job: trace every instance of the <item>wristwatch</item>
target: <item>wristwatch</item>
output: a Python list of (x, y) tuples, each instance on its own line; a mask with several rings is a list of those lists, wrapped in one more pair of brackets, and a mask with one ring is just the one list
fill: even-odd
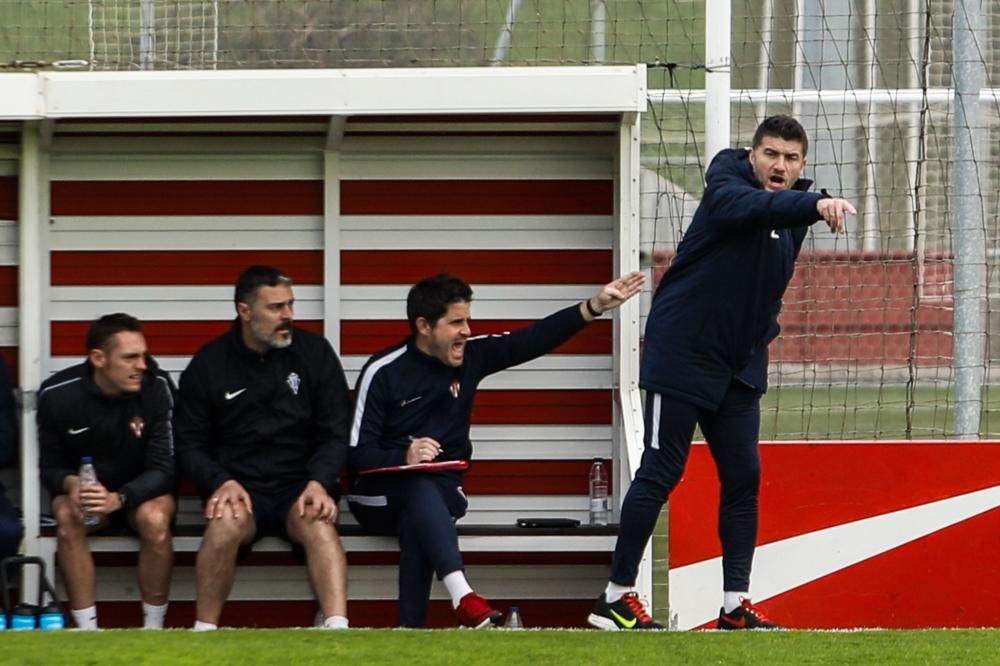
[(123, 510), (126, 506), (127, 502), (127, 497), (125, 493), (119, 491), (118, 495), (120, 503), (120, 506)]

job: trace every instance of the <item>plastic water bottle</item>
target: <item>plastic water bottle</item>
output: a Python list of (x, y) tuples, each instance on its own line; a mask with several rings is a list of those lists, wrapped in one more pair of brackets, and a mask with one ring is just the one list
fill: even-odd
[(604, 526), (608, 524), (610, 509), (608, 474), (601, 458), (594, 458), (589, 477), (590, 487), (590, 525), (595, 526)]
[(25, 603), (21, 603), (14, 607), (11, 617), (10, 624), (10, 629), (14, 631), (32, 630), (36, 628), (37, 607), (31, 604)]
[(40, 608), (38, 616), (38, 627), (43, 630), (60, 630), (65, 628), (65, 618), (59, 605), (54, 600), (47, 605)]
[[(79, 476), (81, 489), (98, 483), (97, 475), (90, 456), (85, 456), (81, 458), (81, 464), (78, 475)], [(93, 526), (99, 524), (100, 516), (85, 510), (82, 523), (87, 526)]]
[(511, 606), (507, 615), (503, 628), (515, 630), (516, 629), (523, 629), (524, 626), (518, 606)]

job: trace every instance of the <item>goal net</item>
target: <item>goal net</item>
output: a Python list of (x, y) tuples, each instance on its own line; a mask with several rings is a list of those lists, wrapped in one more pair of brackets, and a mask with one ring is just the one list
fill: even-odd
[(87, 0), (87, 18), (91, 69), (215, 69), (218, 64), (219, 36), (219, 0)]

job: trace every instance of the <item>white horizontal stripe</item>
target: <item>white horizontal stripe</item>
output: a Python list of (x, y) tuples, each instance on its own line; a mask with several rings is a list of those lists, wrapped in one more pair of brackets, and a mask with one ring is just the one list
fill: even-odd
[[(51, 288), (51, 320), (90, 320), (107, 312), (124, 311), (142, 319), (157, 320), (215, 320), (233, 317), (232, 286), (60, 286)], [(474, 297), (472, 311), (475, 319), (539, 319), (596, 293), (599, 285), (474, 285)], [(410, 285), (344, 285), (341, 317), (346, 320), (393, 319), (405, 320), (405, 301)], [(314, 285), (295, 286), (296, 316), (300, 319), (319, 319), (323, 317), (323, 287)]]
[(323, 218), (319, 216), (146, 216), (82, 217), (53, 217), (49, 230), (50, 246), (52, 250), (115, 250), (138, 251), (147, 249), (164, 250), (318, 250), (323, 248)]
[[(557, 135), (524, 136), (355, 136), (348, 134), (344, 137), (341, 155), (341, 177), (347, 179), (371, 177), (380, 177), (365, 174), (374, 165), (396, 161), (413, 166), (406, 178), (437, 177), (423, 175), (424, 167), (429, 168), (432, 173), (436, 163), (446, 163), (453, 160), (478, 162), (488, 168), (490, 164), (512, 160), (526, 162), (536, 159), (561, 163), (564, 169), (573, 169), (572, 161), (593, 162), (605, 161), (604, 178), (610, 178), (614, 172), (613, 154), (617, 149), (618, 136), (577, 136), (569, 137)], [(550, 172), (549, 177), (565, 177)]]
[[(500, 152), (488, 155), (476, 153), (457, 154), (409, 154), (356, 156), (346, 152), (341, 159), (341, 178), (346, 179), (529, 179), (535, 180), (556, 179), (612, 179), (613, 165), (610, 146), (603, 152), (586, 153), (560, 157), (549, 154), (526, 155), (518, 152), (522, 146), (512, 145), (507, 153)], [(517, 138), (512, 136), (507, 142)]]
[[(122, 286), (72, 287), (51, 287), (50, 318), (54, 321), (89, 321), (108, 312), (126, 312), (142, 320), (212, 320), (227, 319), (235, 316), (231, 286), (153, 286), (131, 287)], [(294, 287), (296, 316), (301, 319), (321, 319), (323, 315), (323, 288), (315, 285), (303, 285)]]
[[(324, 243), (322, 216), (55, 216), (49, 229), (51, 250), (134, 250), (138, 248), (162, 250), (220, 250), (321, 249)], [(608, 216), (345, 216), (341, 218), (341, 248), (347, 250), (428, 250), (610, 249), (612, 245), (612, 218)], [(14, 227), (13, 239), (18, 238)]]
[[(223, 154), (201, 153), (195, 158), (188, 154), (149, 154), (149, 145), (156, 143), (157, 139), (147, 138), (140, 154), (129, 154), (128, 159), (122, 159), (121, 155), (109, 154), (59, 155), (52, 161), (51, 176), (53, 180), (115, 181), (144, 180), (257, 180), (291, 179), (318, 180), (323, 178), (322, 160), (317, 152), (304, 152), (297, 154), (240, 155), (236, 158), (227, 151)], [(244, 143), (244, 152), (255, 141), (254, 137), (242, 137), (230, 140), (231, 145)], [(62, 143), (61, 137), (55, 140)]]
[[(129, 164), (133, 159), (154, 169), (153, 162), (162, 158), (177, 166), (175, 180), (203, 180), (205, 172), (194, 176), (178, 166), (187, 159), (194, 163), (205, 160), (211, 174), (225, 174), (227, 168), (245, 160), (252, 165), (253, 173), (261, 173), (265, 179), (298, 179), (302, 177), (296, 169), (288, 173), (277, 170), (266, 171), (268, 160), (288, 160), (290, 164), (301, 161), (297, 169), (307, 168), (310, 161), (315, 165), (321, 165), (320, 157), (325, 145), (325, 135), (313, 136), (250, 137), (238, 135), (218, 137), (206, 136), (176, 136), (159, 139), (147, 136), (70, 136), (57, 134), (52, 145), (52, 170), (60, 175), (55, 180), (89, 180), (87, 170), (92, 163), (117, 159)], [(136, 171), (125, 179), (149, 180), (149, 175), (141, 171)], [(322, 179), (322, 166), (317, 166), (318, 171), (308, 178)]]
[(16, 307), (6, 306), (8, 307), (0, 307), (0, 327), (12, 327), (16, 329), (18, 324), (19, 312)]
[(19, 330), (18, 326), (19, 312), (17, 308), (13, 307), (0, 307), (0, 346), (9, 347), (14, 347), (19, 345)]
[[(610, 364), (610, 357), (595, 357), (577, 356), (567, 358), (578, 359), (583, 368), (574, 368), (568, 359), (563, 363), (550, 363), (551, 360), (564, 361), (563, 356), (538, 359), (532, 367), (522, 366), (512, 368), (487, 378), (480, 388), (491, 390), (597, 390), (613, 388)], [(161, 367), (177, 380), (190, 361), (188, 356), (157, 355), (155, 349), (150, 349)], [(49, 371), (54, 372), (80, 361), (77, 356), (53, 356)], [(346, 371), (347, 382), (352, 388), (356, 385), (360, 369), (351, 369)], [(601, 369), (587, 368), (592, 358), (597, 364), (608, 367)], [(13, 344), (16, 344), (16, 335), (12, 335)]]
[[(485, 378), (480, 387), (486, 389), (599, 389), (612, 388), (612, 360), (610, 356), (590, 355), (551, 355), (545, 356)], [(343, 361), (349, 384), (355, 385), (361, 369), (368, 358), (367, 356), (344, 356)]]
[(19, 262), (19, 232), (17, 222), (9, 220), (0, 220), (0, 265), (17, 265)]
[[(600, 285), (473, 285), (474, 299), (472, 304), (473, 326), (476, 319), (538, 319), (593, 295)], [(346, 285), (342, 287), (343, 297), (341, 315), (344, 319), (405, 319), (405, 299), (410, 285)]]
[(454, 250), (471, 249), (505, 250), (512, 249), (611, 249), (613, 240), (613, 218), (609, 216), (346, 216), (341, 217), (341, 248), (349, 250), (383, 250), (434, 249)]

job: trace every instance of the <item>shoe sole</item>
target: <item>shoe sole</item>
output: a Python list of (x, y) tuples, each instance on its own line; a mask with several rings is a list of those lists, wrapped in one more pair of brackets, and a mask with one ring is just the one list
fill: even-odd
[(623, 630), (615, 621), (592, 612), (587, 619), (588, 623), (595, 628), (607, 631), (619, 631)]
[(477, 629), (490, 628), (498, 626), (502, 622), (503, 616), (502, 614), (487, 616), (482, 622), (475, 626), (470, 626), (466, 625), (466, 628)]

